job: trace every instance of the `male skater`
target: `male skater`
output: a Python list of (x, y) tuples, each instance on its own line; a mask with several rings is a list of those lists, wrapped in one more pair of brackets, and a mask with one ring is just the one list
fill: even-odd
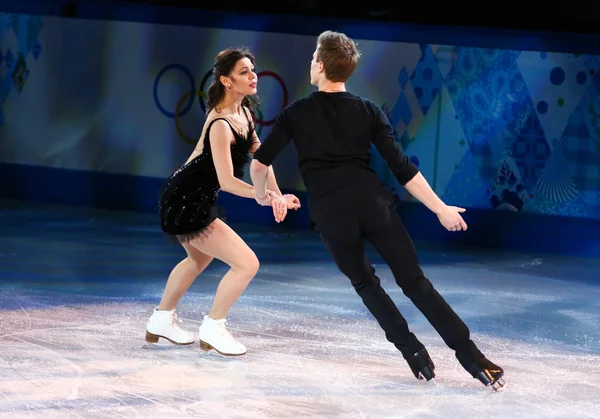
[(462, 366), (475, 378), (496, 390), (503, 385), (503, 369), (486, 359), (471, 339), (469, 329), (435, 289), (420, 268), (414, 247), (397, 213), (393, 194), (386, 189), (370, 166), (370, 146), (375, 145), (400, 183), (415, 197), (436, 214), (442, 226), (451, 231), (466, 230), (467, 226), (460, 214), (465, 209), (444, 205), (394, 140), (390, 123), (380, 108), (372, 102), (347, 92), (345, 85), (361, 57), (353, 40), (341, 33), (326, 31), (319, 35), (310, 68), (311, 84), (318, 87), (318, 91), (289, 105), (279, 116), (271, 132), (254, 155), (250, 171), (256, 194), (264, 197), (269, 165), (292, 139), (298, 152), (299, 166), (309, 199), (309, 211), (319, 233), (341, 272), (349, 278), (357, 293), (384, 331), (387, 339), (399, 349), (416, 378), (429, 380), (435, 377), (434, 366), (425, 347), (409, 329), (406, 321), (380, 284), (365, 256), (364, 240), (369, 241), (388, 264), (398, 285), (424, 315), (451, 349)]

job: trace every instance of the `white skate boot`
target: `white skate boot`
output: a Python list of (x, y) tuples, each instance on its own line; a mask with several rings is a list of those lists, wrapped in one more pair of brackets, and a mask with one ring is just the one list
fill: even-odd
[(226, 319), (215, 320), (206, 315), (202, 324), (199, 329), (199, 335), (200, 347), (202, 350), (209, 351), (213, 349), (223, 356), (238, 356), (246, 354), (246, 347), (234, 339), (226, 328)]
[(148, 321), (146, 331), (146, 341), (150, 343), (156, 343), (161, 338), (165, 339), (174, 344), (181, 345), (191, 345), (194, 341), (193, 333), (188, 332), (180, 328), (179, 323), (183, 322), (177, 318), (175, 310), (159, 310), (156, 308)]

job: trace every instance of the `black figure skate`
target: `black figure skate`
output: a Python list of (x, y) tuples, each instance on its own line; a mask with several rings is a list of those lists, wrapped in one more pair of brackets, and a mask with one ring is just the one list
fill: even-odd
[(416, 378), (420, 380), (425, 379), (427, 382), (436, 377), (434, 371), (435, 367), (426, 349), (423, 348), (407, 359), (408, 364)]
[(500, 390), (506, 385), (503, 378), (504, 372), (502, 368), (496, 365), (484, 357), (479, 359), (472, 364), (468, 371), (471, 375), (487, 387), (491, 387), (496, 391)]

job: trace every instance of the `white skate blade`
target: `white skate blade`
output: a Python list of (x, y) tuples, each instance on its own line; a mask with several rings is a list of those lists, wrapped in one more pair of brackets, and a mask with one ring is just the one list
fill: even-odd
[(202, 359), (209, 362), (213, 362), (226, 364), (235, 363), (246, 363), (246, 355), (235, 355), (237, 356), (224, 355), (220, 353), (213, 349), (214, 350), (206, 351), (202, 350), (200, 355)]
[(501, 378), (494, 384), (490, 385), (490, 387), (495, 391), (493, 392), (498, 392), (503, 391), (506, 387), (505, 379)]
[(183, 350), (187, 348), (191, 348), (194, 346), (192, 345), (178, 345), (172, 344), (167, 341), (163, 341), (166, 343), (153, 343), (145, 342), (145, 343), (141, 345), (141, 349), (150, 350)]

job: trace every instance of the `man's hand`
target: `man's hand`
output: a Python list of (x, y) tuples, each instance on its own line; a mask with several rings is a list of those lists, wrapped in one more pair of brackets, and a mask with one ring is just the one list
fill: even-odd
[(461, 213), (467, 211), (463, 208), (445, 205), (437, 215), (439, 220), (443, 227), (450, 231), (456, 231), (467, 230), (467, 225), (460, 214)]
[(284, 194), (283, 197), (287, 204), (287, 208), (296, 210), (301, 207), (300, 201), (295, 195), (291, 194)]

